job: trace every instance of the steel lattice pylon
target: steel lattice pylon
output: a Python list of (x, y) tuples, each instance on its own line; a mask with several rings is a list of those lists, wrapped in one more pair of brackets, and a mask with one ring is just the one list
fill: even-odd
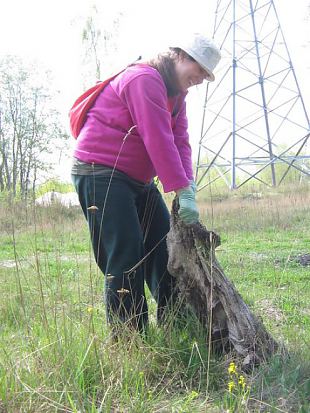
[[(222, 60), (217, 71), (217, 82), (207, 84), (196, 173), (196, 180), (199, 190), (219, 179), (224, 179), (227, 185), (233, 189), (241, 186), (252, 178), (265, 184), (274, 186), (282, 183), (290, 169), (299, 171), (302, 176), (310, 176), (310, 157), (307, 153), (307, 142), (310, 135), (309, 119), (290, 56), (279, 21), (273, 0), (218, 0), (215, 13), (214, 38), (222, 52)], [(279, 169), (278, 164), (283, 164)]]

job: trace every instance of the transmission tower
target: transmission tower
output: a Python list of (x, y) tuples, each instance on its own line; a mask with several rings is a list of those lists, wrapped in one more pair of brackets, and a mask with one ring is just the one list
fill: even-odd
[(201, 189), (219, 179), (223, 179), (230, 188), (235, 189), (254, 179), (264, 184), (275, 186), (280, 184), (285, 178), (290, 170), (296, 170), (302, 176), (310, 176), (310, 157), (307, 153), (307, 142), (310, 135), (309, 119), (286, 42), (283, 34), (273, 0), (217, 0), (213, 38), (222, 50), (222, 58), (215, 82), (207, 84), (196, 173), (197, 189)]

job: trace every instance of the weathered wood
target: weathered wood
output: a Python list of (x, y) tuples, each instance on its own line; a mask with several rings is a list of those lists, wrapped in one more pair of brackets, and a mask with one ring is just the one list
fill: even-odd
[(207, 230), (201, 223), (186, 225), (180, 220), (177, 213), (179, 203), (175, 200), (172, 207), (171, 218), (171, 228), (167, 238), (169, 256), (168, 269), (171, 274), (177, 278), (181, 296), (191, 306), (198, 317), (207, 329), (211, 326), (211, 340), (214, 347), (226, 352), (233, 351), (243, 358), (244, 368), (258, 364), (275, 352), (278, 347), (277, 343), (266, 330), (261, 321), (255, 317), (232, 283), (225, 275), (215, 255), (215, 248), (220, 245), (220, 239), (218, 235)]

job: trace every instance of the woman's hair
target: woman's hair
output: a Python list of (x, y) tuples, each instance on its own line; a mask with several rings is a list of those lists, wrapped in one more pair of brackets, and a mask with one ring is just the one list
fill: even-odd
[(149, 60), (147, 63), (158, 71), (163, 79), (167, 90), (168, 97), (172, 97), (178, 95), (180, 92), (180, 88), (175, 68), (175, 61), (178, 57), (182, 56), (188, 59), (193, 60), (189, 55), (179, 48), (170, 48), (167, 52), (159, 54), (156, 58)]

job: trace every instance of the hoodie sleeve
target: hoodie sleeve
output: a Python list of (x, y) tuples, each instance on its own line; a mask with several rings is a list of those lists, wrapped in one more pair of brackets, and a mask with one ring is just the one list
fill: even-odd
[(194, 179), (193, 175), (192, 158), (192, 152), (191, 147), (189, 142), (188, 127), (188, 122), (186, 114), (186, 104), (184, 98), (183, 100), (179, 112), (176, 116), (175, 124), (173, 128), (174, 140), (179, 152), (183, 167), (187, 176), (190, 181)]
[[(184, 148), (180, 151), (175, 141), (175, 137), (172, 130), (171, 123), (171, 115), (167, 107), (167, 95), (165, 86), (159, 74), (154, 71), (154, 73), (142, 73), (130, 80), (122, 89), (120, 97), (126, 103), (134, 123), (137, 127), (138, 133), (143, 141), (148, 154), (152, 162), (156, 172), (163, 186), (165, 192), (175, 191), (181, 188), (189, 185), (189, 180), (182, 161), (181, 156), (185, 153)], [(180, 139), (179, 145), (182, 139)]]

